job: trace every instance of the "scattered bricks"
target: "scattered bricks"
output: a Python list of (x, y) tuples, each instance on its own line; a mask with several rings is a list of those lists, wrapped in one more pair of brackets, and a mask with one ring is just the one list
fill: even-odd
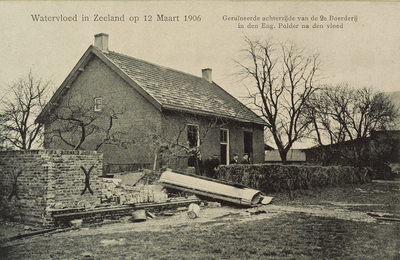
[(82, 225), (83, 220), (81, 219), (77, 219), (75, 220), (71, 220), (70, 223), (72, 227), (80, 228)]
[(102, 191), (102, 199), (112, 204), (117, 205), (126, 205), (142, 203), (159, 203), (168, 201), (168, 196), (164, 188), (160, 185), (141, 185), (133, 186), (124, 184), (120, 182), (120, 179), (107, 178), (103, 178)]
[(215, 202), (209, 201), (211, 202), (207, 202), (207, 206), (210, 208), (216, 208), (221, 207), (221, 203), (217, 202)]

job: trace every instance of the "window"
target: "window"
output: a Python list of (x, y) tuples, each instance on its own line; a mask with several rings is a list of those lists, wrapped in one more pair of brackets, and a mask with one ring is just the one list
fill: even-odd
[[(196, 125), (187, 125), (187, 136), (189, 144), (189, 148), (199, 147), (199, 127)], [(193, 167), (195, 166), (196, 158), (193, 156), (191, 156), (188, 160), (188, 166)]]
[(224, 165), (228, 165), (229, 163), (229, 130), (227, 129), (220, 129), (220, 150), (221, 164)]
[(220, 142), (223, 143), (228, 143), (228, 130), (226, 129), (220, 129)]
[(196, 125), (187, 125), (187, 137), (188, 135), (189, 148), (191, 148), (199, 146), (199, 127)]
[(102, 98), (95, 98), (94, 101), (94, 111), (101, 111), (102, 109)]

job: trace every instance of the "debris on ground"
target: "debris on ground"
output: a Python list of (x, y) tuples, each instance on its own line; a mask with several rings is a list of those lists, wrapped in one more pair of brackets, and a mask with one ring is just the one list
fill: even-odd
[(198, 217), (199, 215), (200, 209), (199, 205), (198, 205), (194, 203), (193, 203), (189, 205), (187, 214), (189, 218), (194, 219)]
[(132, 213), (132, 221), (135, 222), (139, 222), (146, 221), (147, 219), (146, 211), (144, 210), (137, 210)]
[(217, 202), (210, 201), (206, 203), (207, 207), (212, 208), (217, 208), (221, 207), (221, 203)]
[(170, 211), (165, 211), (160, 213), (160, 215), (165, 216), (174, 216), (175, 214), (173, 211), (169, 210)]
[(155, 184), (151, 185), (139, 184), (132, 185), (123, 183), (121, 179), (109, 178), (103, 178), (102, 197), (103, 195), (102, 202), (114, 205), (123, 205), (134, 204), (138, 203), (167, 202), (168, 196), (163, 186)]
[(266, 205), (270, 203), (272, 201), (273, 197), (263, 196), (261, 196), (261, 198), (260, 202), (262, 205)]
[(72, 227), (80, 228), (82, 226), (83, 220), (81, 219), (74, 219), (76, 220), (71, 220), (70, 223)]
[[(77, 227), (81, 227), (82, 223), (75, 219), (84, 219), (84, 225), (86, 217), (90, 217), (97, 213), (101, 214), (106, 211), (115, 216), (122, 221), (137, 222), (145, 221), (148, 219), (154, 219), (157, 215), (166, 216), (173, 216), (178, 212), (187, 211), (187, 217), (194, 219), (199, 217), (200, 206), (206, 206), (210, 208), (216, 208), (221, 207), (221, 203), (214, 200), (224, 201), (247, 206), (257, 206), (271, 203), (272, 198), (263, 195), (260, 191), (246, 187), (242, 185), (229, 183), (200, 176), (177, 173), (170, 171), (166, 171), (160, 175), (160, 180), (152, 180), (151, 184), (148, 184), (148, 178), (145, 173), (132, 173), (116, 174), (103, 179), (101, 207), (97, 209), (90, 205), (86, 205), (84, 201), (79, 205), (83, 210), (54, 213), (57, 223), (73, 218), (75, 222), (70, 221), (70, 226)], [(126, 211), (132, 209), (130, 218), (123, 219), (119, 212)], [(181, 191), (173, 194), (167, 192), (167, 188), (172, 188)], [(206, 198), (204, 201), (199, 200), (196, 194)], [(197, 206), (188, 205), (192, 203)], [(62, 208), (62, 204), (57, 206)], [(211, 201), (207, 200), (209, 197)]]
[(27, 226), (25, 225), (23, 229), (25, 230), (23, 231), (35, 231), (38, 229), (36, 228), (31, 226)]
[(255, 208), (248, 209), (245, 211), (251, 214), (249, 215), (257, 215), (267, 213), (269, 212), (263, 208), (257, 207)]
[(92, 260), (90, 259), (95, 259), (94, 254), (93, 254), (89, 252), (84, 252), (80, 254), (81, 258), (81, 259), (85, 259), (85, 260), (87, 259)]
[[(21, 237), (44, 233), (48, 235), (61, 230), (75, 230), (90, 226), (99, 226), (103, 224), (141, 222), (157, 218), (161, 216), (168, 217), (180, 215), (190, 219), (205, 218), (212, 218), (212, 216), (204, 215), (205, 211), (199, 211), (203, 208), (222, 208), (220, 200), (247, 206), (258, 206), (270, 203), (273, 198), (265, 196), (259, 191), (238, 184), (234, 184), (199, 176), (165, 171), (159, 180), (153, 180), (148, 185), (149, 179), (145, 173), (134, 173), (116, 174), (104, 178), (101, 192), (102, 196), (100, 201), (95, 204), (84, 200), (77, 202), (77, 207), (73, 208), (68, 207), (62, 203), (56, 203), (50, 206), (55, 227), (62, 227), (44, 231), (30, 232), (38, 230), (30, 226), (22, 226), (23, 232), (28, 234)], [(171, 182), (175, 177), (184, 181), (183, 189), (177, 188), (176, 183)], [(263, 212), (253, 210), (252, 213), (243, 211), (243, 214), (259, 214)], [(173, 193), (166, 189), (171, 187), (180, 192)], [(195, 195), (202, 195), (201, 200)]]
[(117, 173), (113, 175), (113, 178), (118, 179), (120, 179), (124, 184), (133, 186), (139, 183), (139, 182), (142, 184), (146, 184), (146, 182), (147, 181), (143, 180), (146, 176), (146, 172), (144, 171), (140, 171), (138, 172), (127, 172)]
[(153, 214), (150, 212), (146, 211), (146, 216), (150, 218), (151, 219), (152, 219), (156, 218), (155, 214)]
[(260, 204), (267, 204), (273, 199), (270, 197), (266, 197), (262, 195), (261, 191), (255, 190), (240, 184), (232, 183), (206, 177), (195, 175), (191, 175), (175, 172), (168, 170), (162, 173), (160, 177), (160, 183), (165, 186), (165, 187), (192, 193), (202, 196), (214, 199), (221, 200), (241, 205), (252, 206)]
[(376, 219), (377, 220), (381, 221), (385, 221), (400, 222), (400, 216), (398, 215), (394, 215), (383, 213), (379, 213), (369, 212), (366, 214)]
[(229, 213), (222, 215), (214, 217), (213, 219), (220, 219), (236, 217), (240, 217), (246, 214), (241, 213), (237, 213), (229, 212)]

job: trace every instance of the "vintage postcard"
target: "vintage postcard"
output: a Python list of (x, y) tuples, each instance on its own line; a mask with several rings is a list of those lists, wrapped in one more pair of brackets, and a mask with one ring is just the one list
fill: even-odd
[(399, 259), (399, 149), (400, 65), (400, 2), (238, 1), (0, 1), (0, 208), (0, 259)]

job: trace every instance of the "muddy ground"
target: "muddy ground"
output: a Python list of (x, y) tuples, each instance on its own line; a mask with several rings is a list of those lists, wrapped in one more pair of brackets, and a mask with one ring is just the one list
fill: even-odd
[[(309, 191), (295, 191), (292, 198), (285, 194), (268, 194), (275, 198), (270, 205), (249, 209), (230, 206), (214, 207), (202, 207), (197, 219), (189, 219), (184, 208), (175, 212), (174, 216), (158, 216), (153, 219), (138, 223), (133, 223), (126, 219), (121, 222), (81, 228), (66, 232), (42, 235), (6, 242), (0, 247), (2, 259), (400, 259), (400, 240), (399, 181), (375, 181), (370, 184), (321, 189)], [(23, 232), (24, 226), (17, 225), (12, 227), (6, 222), (1, 223), (3, 241), (14, 232)]]

